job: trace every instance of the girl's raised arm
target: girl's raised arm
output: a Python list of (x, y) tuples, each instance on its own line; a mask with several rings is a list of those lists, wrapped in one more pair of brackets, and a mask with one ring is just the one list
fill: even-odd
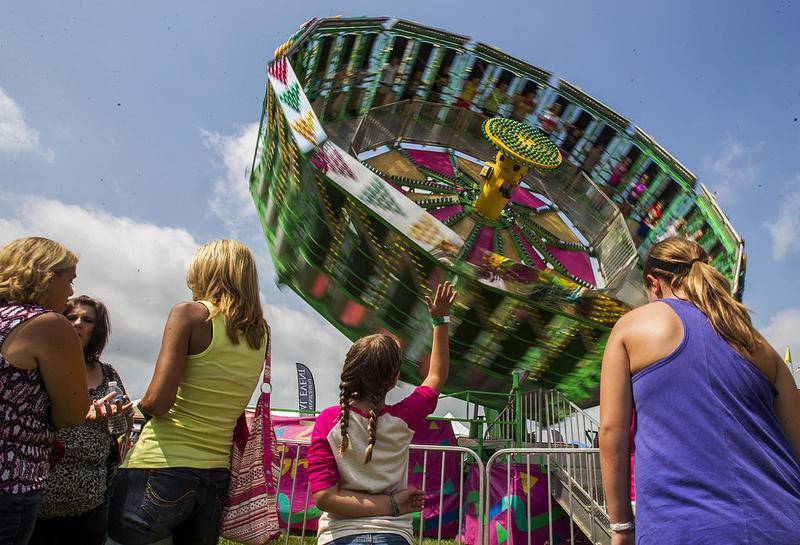
[(431, 388), (440, 393), (447, 380), (449, 372), (449, 311), (456, 297), (457, 293), (449, 282), (445, 281), (437, 287), (434, 298), (425, 297), (433, 325), (433, 340), (429, 366), (427, 374), (422, 384)]

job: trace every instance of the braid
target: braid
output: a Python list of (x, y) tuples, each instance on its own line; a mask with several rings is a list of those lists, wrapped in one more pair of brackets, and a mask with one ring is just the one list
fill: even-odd
[(342, 439), (339, 450), (342, 454), (349, 446), (348, 428), (349, 422), (349, 401), (350, 403), (348, 388), (348, 384), (345, 382), (340, 382), (340, 431)]
[(368, 443), (364, 453), (366, 465), (371, 461), (377, 438), (378, 415), (380, 407), (384, 404), (386, 395), (399, 373), (402, 357), (401, 349), (397, 341), (389, 335), (375, 334), (360, 339), (353, 344), (347, 353), (342, 371), (340, 385), (340, 432), (341, 436), (340, 453), (348, 449), (351, 444), (348, 435), (348, 430), (351, 402), (365, 403), (369, 408), (369, 417), (367, 429)]
[(377, 413), (376, 406), (373, 404), (370, 409), (369, 413), (368, 432), (369, 442), (365, 451), (365, 459), (364, 463), (367, 464), (371, 461), (374, 446), (377, 439)]

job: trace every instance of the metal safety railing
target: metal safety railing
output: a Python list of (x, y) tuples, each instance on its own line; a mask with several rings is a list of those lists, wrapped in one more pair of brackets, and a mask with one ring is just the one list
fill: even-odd
[(560, 169), (548, 174), (533, 170), (529, 171), (525, 178), (526, 183), (535, 190), (544, 194), (557, 204), (570, 220), (581, 227), (581, 231), (594, 251), (604, 272), (606, 288), (613, 289), (619, 286), (636, 263), (639, 257), (625, 219), (617, 206), (589, 176), (565, 161)]
[[(609, 544), (611, 535), (606, 508), (603, 502), (598, 449), (550, 448), (520, 448), (498, 450), (484, 465), (474, 451), (462, 446), (410, 445), (409, 475), (417, 475), (416, 480), (408, 482), (425, 493), (425, 506), (421, 513), (412, 514), (415, 540), (421, 545), (424, 539), (451, 540), (472, 545), (487, 545), (502, 543), (537, 545), (557, 543), (584, 544), (587, 538), (593, 543)], [(316, 530), (316, 520), (321, 513), (314, 505), (307, 476), (306, 441), (281, 439), (279, 443), (281, 474), (278, 503), (280, 519), (285, 532), (281, 539), (285, 545), (289, 545), (291, 538), (314, 538)]]
[[(522, 179), (524, 183), (557, 205), (573, 224), (580, 226), (599, 262), (605, 278), (605, 287), (613, 293), (630, 278), (629, 273), (637, 263), (638, 255), (624, 217), (608, 196), (584, 173), (565, 160), (562, 167), (553, 172), (544, 173), (532, 170)], [(482, 135), (482, 124), (486, 116), (470, 110), (450, 105), (414, 100), (405, 100), (374, 108), (362, 116), (350, 142), (350, 152), (355, 156), (400, 142), (439, 147), (456, 150), (480, 161), (493, 157), (497, 151)]]
[[(511, 543), (531, 545), (545, 543), (555, 543), (554, 536), (558, 535), (561, 543), (577, 544), (586, 542), (581, 536), (587, 536), (592, 543), (606, 545), (611, 543), (611, 534), (606, 507), (602, 500), (603, 491), (599, 463), (599, 449), (540, 448), (500, 449), (487, 460), (486, 472), (489, 482), (485, 499), (487, 519), (484, 529), (484, 543), (490, 543), (492, 535), (492, 516), (498, 501), (505, 501), (505, 532)], [(531, 492), (537, 484), (546, 487), (546, 494), (535, 495)], [(518, 496), (519, 482), (528, 488), (523, 499)], [(546, 498), (546, 506), (534, 502)]]
[[(548, 457), (543, 462), (548, 480), (548, 497), (552, 496), (583, 533), (592, 538), (593, 543), (610, 543), (609, 522), (603, 487), (601, 482), (598, 444), (599, 422), (556, 390), (535, 390), (528, 392), (511, 393), (508, 406), (488, 425), (483, 444), (487, 446), (495, 445), (501, 448), (497, 453), (519, 453), (526, 456), (527, 463), (532, 453), (547, 453)], [(491, 465), (487, 462), (487, 475), (492, 475)], [(555, 488), (551, 490), (549, 479), (555, 479)], [(490, 460), (495, 460), (496, 453)], [(517, 448), (509, 449), (502, 446)]]
[(599, 429), (599, 422), (594, 418), (572, 402), (556, 389), (521, 392), (518, 401), (513, 393), (510, 397), (509, 403), (499, 414), (495, 420), (489, 423), (484, 437), (485, 441), (506, 446), (544, 447), (549, 448), (567, 446), (581, 448), (596, 446), (596, 440)]
[[(483, 512), (482, 503), (485, 492), (485, 475), (484, 464), (474, 451), (465, 447), (438, 445), (410, 445), (409, 450), (410, 461), (409, 476), (421, 476), (410, 480), (409, 485), (414, 485), (425, 494), (425, 506), (422, 512), (413, 516), (413, 528), (421, 545), (424, 538), (435, 538), (439, 543), (443, 539), (456, 539), (463, 542), (465, 537), (472, 537), (468, 541), (480, 545), (483, 533)], [(283, 540), (284, 545), (289, 545), (290, 534), (297, 536), (302, 540), (316, 531), (316, 519), (322, 513), (314, 506), (310, 491), (310, 482), (303, 470), (308, 468), (304, 450), (309, 446), (307, 441), (280, 439), (278, 445), (280, 456), (281, 478), (278, 497), (279, 515), (282, 525), (286, 530)]]

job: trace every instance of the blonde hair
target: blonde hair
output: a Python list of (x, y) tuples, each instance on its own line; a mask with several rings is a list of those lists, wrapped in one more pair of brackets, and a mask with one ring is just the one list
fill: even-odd
[(43, 237), (29, 237), (13, 240), (0, 249), (0, 300), (10, 300), (26, 303), (38, 303), (45, 294), (55, 274), (76, 266), (78, 257), (61, 244)]
[(664, 280), (669, 283), (672, 290), (684, 290), (687, 299), (691, 302), (707, 316), (713, 329), (730, 344), (745, 356), (753, 356), (762, 344), (762, 339), (753, 326), (749, 311), (743, 304), (733, 298), (729, 281), (709, 263), (709, 258), (705, 250), (697, 243), (680, 237), (670, 237), (658, 243), (651, 249), (645, 262), (645, 273)]
[(267, 330), (260, 301), (257, 272), (253, 256), (246, 245), (236, 240), (217, 240), (208, 243), (199, 248), (188, 268), (186, 278), (194, 300), (207, 300), (213, 303), (216, 307), (209, 317), (209, 321), (221, 313), (225, 319), (226, 331), (233, 344), (238, 344), (240, 335), (244, 336), (250, 348), (257, 349), (263, 345)]
[(383, 334), (375, 334), (361, 338), (354, 343), (347, 353), (341, 375), (340, 388), (340, 432), (343, 439), (339, 449), (342, 454), (349, 446), (348, 429), (349, 425), (350, 403), (356, 400), (364, 400), (369, 403), (368, 442), (365, 452), (365, 464), (370, 463), (377, 437), (378, 410), (400, 369), (402, 358), (400, 347), (393, 337)]

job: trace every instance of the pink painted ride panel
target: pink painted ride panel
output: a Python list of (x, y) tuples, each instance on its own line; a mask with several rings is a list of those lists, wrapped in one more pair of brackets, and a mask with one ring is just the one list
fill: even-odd
[(512, 203), (523, 205), (534, 209), (538, 209), (547, 205), (545, 203), (533, 195), (530, 191), (523, 187), (517, 186), (513, 191), (510, 199)]
[(596, 286), (596, 280), (589, 256), (586, 252), (562, 249), (554, 246), (548, 246), (547, 249), (572, 275), (584, 281), (593, 286)]
[(455, 178), (455, 174), (448, 154), (443, 152), (435, 151), (421, 150), (405, 149), (408, 156), (421, 167), (434, 171), (449, 178)]

